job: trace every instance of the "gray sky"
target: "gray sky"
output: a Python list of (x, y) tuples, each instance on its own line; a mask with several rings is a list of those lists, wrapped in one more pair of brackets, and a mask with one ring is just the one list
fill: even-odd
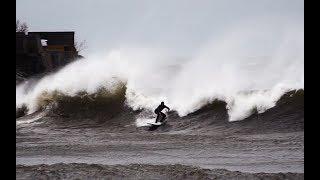
[(52, 1), (48, 0), (16, 0), (16, 18), (29, 24), (30, 31), (75, 31), (78, 39), (87, 41), (88, 48), (84, 53), (85, 55), (94, 52), (105, 51), (114, 48), (125, 46), (138, 46), (156, 48), (167, 48), (181, 55), (187, 55), (198, 48), (209, 39), (215, 39), (222, 35), (226, 29), (230, 29), (237, 23), (258, 17), (262, 17), (259, 24), (263, 23), (267, 26), (277, 21), (280, 25), (287, 22), (303, 23), (304, 13), (304, 4), (303, 0), (196, 0), (118, 0), (56, 0)]

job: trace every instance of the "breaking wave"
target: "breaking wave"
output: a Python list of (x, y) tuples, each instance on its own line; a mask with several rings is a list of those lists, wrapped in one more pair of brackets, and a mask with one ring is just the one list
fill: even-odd
[[(288, 91), (304, 89), (304, 29), (298, 24), (282, 24), (272, 23), (267, 26), (263, 24), (258, 26), (256, 21), (249, 21), (231, 28), (217, 39), (209, 41), (186, 57), (180, 57), (166, 49), (152, 48), (146, 48), (136, 45), (130, 47), (126, 46), (109, 51), (103, 54), (93, 54), (87, 58), (75, 61), (55, 73), (34, 81), (30, 79), (16, 86), (16, 105), (17, 111), (23, 107), (28, 114), (35, 112), (52, 102), (69, 103), (66, 99), (83, 100), (84, 95), (89, 108), (100, 108), (97, 104), (91, 105), (89, 100), (96, 97), (110, 99), (114, 99), (112, 94), (119, 91), (119, 87), (123, 87), (121, 101), (133, 110), (145, 109), (153, 110), (162, 100), (181, 117), (186, 116), (217, 100), (226, 102), (229, 121), (235, 121), (244, 119), (250, 116), (254, 109), (260, 114), (275, 106), (277, 101)], [(271, 41), (269, 37), (272, 37), (277, 34), (277, 41)], [(101, 93), (101, 89), (109, 94)]]
[[(134, 109), (128, 104), (127, 97), (127, 85), (119, 82), (115, 88), (111, 91), (105, 88), (99, 88), (95, 93), (89, 94), (87, 91), (79, 92), (74, 95), (69, 95), (58, 91), (48, 92), (43, 92), (37, 99), (37, 113), (33, 113), (29, 118), (28, 116), (20, 123), (28, 122), (34, 119), (39, 119), (39, 115), (50, 117), (56, 117), (73, 120), (67, 125), (77, 126), (77, 123), (83, 125), (83, 119), (88, 124), (100, 126), (105, 123), (110, 127), (117, 128), (132, 124), (135, 120), (135, 125), (138, 127), (148, 126), (148, 123), (154, 122), (154, 116), (152, 109), (144, 108), (138, 109)], [(304, 89), (288, 91), (276, 100), (272, 110), (265, 108), (266, 113), (261, 113), (261, 107), (253, 106), (250, 109), (249, 115), (243, 119), (254, 119), (258, 113), (261, 120), (268, 121), (265, 123), (273, 123), (272, 127), (276, 127), (274, 122), (270, 118), (280, 114), (279, 118), (274, 118), (278, 121), (287, 121), (295, 125), (286, 126), (287, 129), (297, 126), (299, 129), (303, 128)], [(212, 123), (216, 126), (222, 123), (223, 125), (230, 120), (230, 105), (226, 101), (215, 99), (217, 100), (207, 101), (199, 108), (185, 116), (180, 116), (176, 110), (168, 113), (171, 125), (176, 123), (175, 130), (183, 130), (196, 127), (197, 129), (206, 128)], [(250, 92), (242, 96), (248, 96), (259, 92)], [(17, 110), (20, 111), (26, 111), (25, 105)], [(116, 123), (113, 127), (111, 122)], [(255, 125), (254, 129), (259, 129)], [(267, 91), (263, 93), (269, 93)], [(121, 124), (119, 127), (117, 124)]]
[[(104, 82), (95, 82), (94, 77), (90, 81), (84, 83), (93, 83), (93, 85), (87, 84), (87, 88), (79, 88), (74, 83), (81, 83), (81, 77), (74, 77), (73, 81), (79, 81), (64, 84), (62, 76), (66, 76), (64, 71), (68, 71), (74, 67), (72, 65), (55, 74), (49, 75), (37, 81), (30, 80), (22, 83), (17, 86), (17, 116), (21, 116), (25, 114), (30, 114), (37, 111), (53, 107), (61, 112), (66, 112), (88, 117), (90, 114), (84, 114), (84, 110), (89, 109), (93, 112), (115, 111), (121, 107), (125, 106), (134, 110), (146, 110), (153, 111), (160, 101), (165, 101), (167, 105), (177, 112), (179, 116), (185, 116), (198, 110), (215, 101), (221, 101), (225, 102), (229, 117), (229, 121), (241, 120), (247, 118), (254, 112), (263, 113), (268, 109), (274, 107), (279, 99), (286, 93), (295, 89), (282, 84), (278, 84), (270, 90), (262, 90), (240, 91), (231, 95), (225, 95), (221, 93), (214, 93), (200, 96), (198, 93), (195, 93), (193, 88), (174, 95), (168, 92), (169, 89), (154, 88), (140, 89), (144, 87), (139, 87), (139, 83), (132, 83), (130, 79), (125, 80), (125, 78), (112, 76), (107, 78)], [(205, 85), (197, 90), (201, 92), (205, 91)], [(157, 85), (158, 80), (154, 79), (151, 83)], [(76, 62), (75, 65), (83, 63), (88, 62)]]

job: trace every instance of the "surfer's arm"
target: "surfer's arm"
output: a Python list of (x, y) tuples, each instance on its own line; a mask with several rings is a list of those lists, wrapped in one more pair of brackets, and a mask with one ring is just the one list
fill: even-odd
[(168, 111), (170, 111), (170, 108), (166, 106), (164, 107), (168, 109)]

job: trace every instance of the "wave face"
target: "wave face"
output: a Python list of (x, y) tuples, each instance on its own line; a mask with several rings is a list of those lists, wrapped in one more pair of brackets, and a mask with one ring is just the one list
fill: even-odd
[[(50, 94), (57, 92), (66, 96), (74, 97), (83, 92), (93, 95), (102, 88), (109, 92), (117, 91), (119, 84), (126, 84), (125, 103), (134, 110), (143, 109), (153, 110), (162, 100), (181, 116), (185, 116), (198, 110), (204, 106), (216, 100), (227, 102), (228, 115), (230, 122), (244, 119), (252, 115), (252, 109), (256, 109), (260, 113), (272, 108), (283, 94), (291, 90), (304, 89), (304, 33), (303, 26), (285, 21), (287, 23), (276, 22), (267, 24), (259, 24), (259, 19), (245, 21), (228, 29), (217, 39), (209, 40), (186, 57), (182, 57), (167, 49), (151, 48), (144, 48), (140, 45), (125, 46), (100, 54), (89, 55), (86, 59), (79, 60), (66, 66), (57, 73), (48, 75), (32, 83), (30, 79), (16, 86), (16, 99), (17, 108), (26, 106), (29, 114), (35, 112), (43, 106), (39, 103), (44, 94)], [(269, 38), (274, 36), (278, 38)]]
[[(30, 115), (18, 119), (17, 124), (33, 122), (33, 120), (41, 122), (49, 126), (56, 125), (66, 128), (93, 128), (98, 127), (108, 129), (108, 132), (120, 132), (143, 131), (150, 126), (148, 123), (154, 122), (155, 114), (151, 111), (147, 109), (134, 110), (127, 105), (126, 100), (126, 85), (121, 85), (117, 90), (112, 93), (103, 88), (93, 94), (89, 94), (85, 92), (72, 96), (65, 95), (58, 92), (43, 95), (38, 100), (38, 104), (42, 105), (40, 110)], [(304, 130), (304, 90), (294, 90), (286, 93), (275, 103), (276, 105), (260, 114), (258, 108), (252, 109), (251, 115), (243, 120), (230, 123), (229, 120), (228, 106), (227, 102), (216, 100), (207, 104), (198, 110), (191, 113), (185, 116), (180, 117), (178, 111), (172, 111), (167, 113), (168, 119), (168, 124), (160, 127), (159, 131), (167, 131), (178, 132), (180, 131), (223, 134), (231, 134), (240, 132), (247, 133), (290, 132), (298, 132)]]

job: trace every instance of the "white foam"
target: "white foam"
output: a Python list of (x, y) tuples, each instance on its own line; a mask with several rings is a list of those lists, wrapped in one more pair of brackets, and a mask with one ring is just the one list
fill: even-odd
[(136, 125), (137, 127), (150, 126), (150, 124), (155, 123), (155, 118), (137, 118), (135, 124), (136, 122)]
[(28, 117), (26, 117), (19, 119), (16, 121), (16, 125), (29, 124), (34, 122), (42, 118), (47, 113), (46, 111), (42, 111), (42, 112), (36, 114)]
[(45, 77), (36, 84), (32, 90), (25, 92), (25, 85), (19, 85), (16, 89), (16, 99), (17, 108), (26, 103), (31, 113), (37, 109), (37, 98), (45, 91), (50, 92), (57, 90), (69, 95), (73, 95), (77, 92), (85, 90), (89, 93), (93, 93), (101, 86), (105, 87), (112, 91), (119, 80), (127, 83), (126, 101), (128, 105), (134, 109), (144, 108), (152, 110), (163, 100), (172, 110), (176, 110), (181, 117), (193, 112), (214, 99), (225, 100), (228, 104), (230, 120), (239, 120), (248, 116), (253, 108), (257, 108), (261, 112), (273, 106), (283, 93), (292, 89), (304, 88), (304, 29), (300, 24), (277, 22), (271, 22), (267, 25), (259, 23), (259, 19), (251, 21), (243, 22), (229, 29), (218, 39), (210, 40), (196, 51), (190, 57), (179, 59), (164, 49), (143, 48), (139, 45), (123, 48), (118, 48), (108, 52), (92, 55), (85, 59), (77, 61), (67, 66), (55, 74)]

